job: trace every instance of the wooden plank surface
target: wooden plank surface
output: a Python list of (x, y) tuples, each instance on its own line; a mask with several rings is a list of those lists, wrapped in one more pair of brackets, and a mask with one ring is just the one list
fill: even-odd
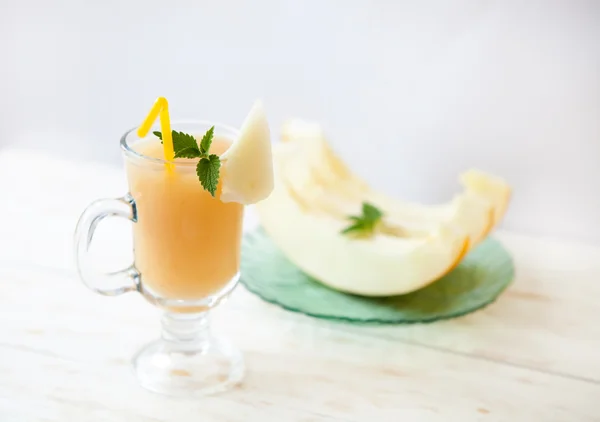
[(6, 415), (26, 417), (31, 411), (35, 417), (57, 420), (81, 418), (87, 413), (116, 420), (180, 420), (196, 412), (209, 420), (241, 420), (263, 414), (270, 420), (325, 420), (329, 417), (347, 421), (384, 420), (400, 415), (426, 420), (593, 420), (597, 407), (593, 399), (600, 396), (600, 384), (445, 351), (377, 336), (349, 332), (337, 324), (323, 324), (317, 320), (288, 313), (262, 302), (241, 289), (213, 318), (215, 331), (227, 334), (245, 353), (248, 371), (244, 384), (228, 394), (201, 400), (169, 399), (145, 392), (138, 387), (128, 366), (128, 360), (138, 348), (158, 335), (158, 313), (137, 294), (116, 299), (96, 296), (85, 290), (72, 275), (43, 269), (4, 267), (0, 273), (0, 318), (3, 322), (0, 346), (0, 396), (11, 398), (0, 406)]
[[(124, 420), (129, 421), (186, 420), (307, 420), (435, 420), (514, 420), (575, 421), (600, 420), (600, 358), (600, 328), (594, 322), (600, 313), (600, 248), (532, 238), (505, 232), (496, 234), (515, 257), (517, 278), (500, 300), (479, 312), (457, 319), (428, 325), (362, 327), (321, 321), (281, 310), (239, 288), (225, 306), (214, 313), (215, 328), (229, 335), (244, 351), (249, 372), (243, 386), (227, 394), (197, 401), (171, 399), (148, 393), (137, 386), (127, 365), (135, 350), (158, 335), (158, 313), (140, 297), (103, 298), (91, 294), (75, 279), (71, 258), (71, 236), (76, 217), (92, 198), (121, 195), (126, 188), (121, 171), (94, 165), (82, 165), (16, 151), (0, 152), (0, 193), (4, 199), (0, 217), (0, 421), (59, 420)], [(118, 266), (127, 262), (127, 229), (111, 225), (99, 235), (100, 256)], [(40, 174), (31, 172), (19, 179), (12, 178), (25, 155)], [(105, 247), (115, 242), (119, 247)]]

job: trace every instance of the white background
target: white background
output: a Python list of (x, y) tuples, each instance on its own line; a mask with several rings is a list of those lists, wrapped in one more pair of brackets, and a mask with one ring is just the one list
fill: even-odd
[(170, 99), (172, 116), (212, 119), (238, 125), (256, 97), (264, 98), (275, 135), (285, 117), (315, 119), (323, 123), (336, 150), (364, 177), (379, 188), (408, 199), (431, 203), (448, 199), (458, 187), (455, 178), (461, 170), (475, 166), (507, 178), (515, 187), (515, 196), (504, 226), (530, 233), (600, 242), (600, 1), (383, 1), (347, 1), (134, 0), (74, 1), (29, 0), (0, 0), (0, 144), (44, 149), (57, 154), (121, 165), (117, 141), (124, 130), (140, 123), (157, 95)]

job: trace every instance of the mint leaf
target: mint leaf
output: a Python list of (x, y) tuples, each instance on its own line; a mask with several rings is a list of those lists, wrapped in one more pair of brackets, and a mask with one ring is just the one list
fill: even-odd
[(363, 202), (362, 208), (363, 216), (366, 220), (374, 222), (377, 222), (383, 215), (381, 211), (373, 205), (366, 202)]
[(383, 214), (378, 208), (371, 204), (363, 201), (362, 208), (362, 215), (358, 216), (348, 216), (348, 218), (352, 223), (341, 231), (342, 234), (347, 234), (359, 236), (368, 236), (372, 235), (378, 225), (381, 221)]
[(349, 226), (344, 229), (341, 233), (344, 234), (361, 233), (365, 231), (365, 227), (363, 223), (361, 222), (355, 222)]
[(203, 157), (197, 164), (196, 171), (200, 181), (205, 190), (209, 191), (214, 198), (218, 183), (221, 163), (218, 155), (212, 154), (207, 157)]
[[(204, 154), (201, 153), (196, 140), (194, 136), (185, 133), (172, 130), (172, 137), (174, 152), (174, 158), (195, 158), (202, 157)], [(161, 144), (163, 139), (161, 131), (154, 131), (153, 134), (161, 140)]]
[(173, 130), (172, 134), (174, 153), (174, 158), (197, 158), (202, 156), (196, 140), (194, 136)]
[(205, 134), (202, 139), (200, 143), (200, 150), (203, 155), (205, 155), (209, 153), (210, 147), (211, 146), (214, 134), (214, 126), (212, 126)]

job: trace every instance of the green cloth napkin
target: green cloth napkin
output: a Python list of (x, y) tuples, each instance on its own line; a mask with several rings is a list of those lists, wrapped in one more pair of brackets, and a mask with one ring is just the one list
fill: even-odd
[(410, 294), (379, 298), (368, 298), (340, 292), (323, 285), (294, 266), (275, 245), (261, 228), (245, 235), (242, 246), (241, 281), (247, 289), (268, 301), (291, 311), (303, 313), (314, 317), (358, 323), (393, 324), (428, 322), (461, 316), (481, 308), (493, 302), (512, 280), (514, 275), (514, 266), (510, 255), (496, 239), (489, 238), (468, 254), (453, 271), (431, 285)]

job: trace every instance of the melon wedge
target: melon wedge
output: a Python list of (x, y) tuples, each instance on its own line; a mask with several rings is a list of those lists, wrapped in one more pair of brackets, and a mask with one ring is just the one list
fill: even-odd
[(221, 157), (223, 170), (222, 183), (221, 202), (235, 202), (247, 205), (256, 203), (268, 197), (273, 189), (273, 168), (269, 126), (267, 121), (262, 102), (257, 101), (252, 108), (241, 127), (239, 137)]

